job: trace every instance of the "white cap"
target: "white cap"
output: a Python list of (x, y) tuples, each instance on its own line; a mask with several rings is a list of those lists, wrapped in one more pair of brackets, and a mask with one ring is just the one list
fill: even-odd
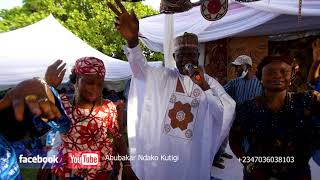
[(237, 57), (231, 64), (236, 65), (243, 65), (247, 64), (251, 66), (252, 66), (252, 60), (249, 56), (245, 55), (241, 55)]

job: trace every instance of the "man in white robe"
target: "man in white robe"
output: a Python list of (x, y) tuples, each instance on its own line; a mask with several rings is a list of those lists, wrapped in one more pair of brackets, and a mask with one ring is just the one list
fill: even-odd
[[(215, 154), (222, 141), (228, 133), (233, 119), (235, 107), (235, 103), (231, 97), (226, 93), (221, 85), (217, 81), (206, 74), (204, 74), (202, 69), (197, 68), (199, 55), (198, 43), (198, 39), (196, 35), (190, 33), (186, 33), (176, 39), (175, 46), (174, 57), (177, 65), (177, 69), (161, 68), (157, 68), (149, 66), (138, 44), (138, 36), (139, 26), (138, 21), (134, 13), (129, 14), (118, 0), (116, 2), (120, 11), (113, 5), (109, 3), (109, 6), (117, 16), (116, 27), (122, 36), (128, 43), (128, 47), (124, 48), (133, 73), (129, 94), (128, 109), (128, 130), (131, 164), (135, 172), (139, 179), (148, 180), (210, 180), (211, 165)], [(192, 72), (186, 68), (186, 64), (192, 64)]]

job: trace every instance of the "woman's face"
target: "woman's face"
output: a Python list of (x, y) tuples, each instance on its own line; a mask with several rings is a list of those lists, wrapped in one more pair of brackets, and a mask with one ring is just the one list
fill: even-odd
[(290, 85), (292, 70), (290, 65), (286, 63), (282, 62), (278, 61), (280, 62), (272, 62), (267, 65), (263, 67), (262, 72), (262, 81), (263, 87), (267, 90), (275, 92), (280, 92), (286, 90)]
[(81, 98), (86, 101), (91, 103), (95, 101), (102, 96), (102, 92), (104, 79), (101, 77), (95, 74), (91, 74), (93, 75), (80, 75), (77, 79), (78, 93)]

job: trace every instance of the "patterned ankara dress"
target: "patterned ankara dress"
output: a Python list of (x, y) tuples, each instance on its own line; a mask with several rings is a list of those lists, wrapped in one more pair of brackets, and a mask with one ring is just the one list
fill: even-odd
[[(72, 107), (70, 99), (65, 95), (61, 95), (61, 99), (67, 114), (71, 120), (71, 127), (68, 133), (61, 136), (62, 144), (55, 148), (58, 152), (58, 159), (59, 163), (53, 165), (53, 175), (61, 177), (63, 179), (71, 177), (78, 177), (82, 179), (108, 179), (113, 168), (114, 163), (106, 159), (106, 156), (114, 155), (112, 140), (113, 139), (120, 137), (116, 121), (117, 113), (116, 107), (110, 100), (105, 100), (102, 102), (102, 106), (93, 108), (91, 115), (89, 109), (83, 109), (75, 107)], [(76, 152), (87, 152), (100, 151), (100, 168), (69, 168), (68, 159), (68, 153)]]

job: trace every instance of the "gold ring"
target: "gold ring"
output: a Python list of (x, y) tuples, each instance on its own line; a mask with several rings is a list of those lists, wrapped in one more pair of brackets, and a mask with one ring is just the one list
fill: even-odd
[(48, 98), (44, 97), (46, 98), (42, 98), (38, 100), (38, 103), (40, 103), (48, 101)]
[(35, 95), (28, 95), (25, 97), (25, 101), (36, 101), (38, 97)]

